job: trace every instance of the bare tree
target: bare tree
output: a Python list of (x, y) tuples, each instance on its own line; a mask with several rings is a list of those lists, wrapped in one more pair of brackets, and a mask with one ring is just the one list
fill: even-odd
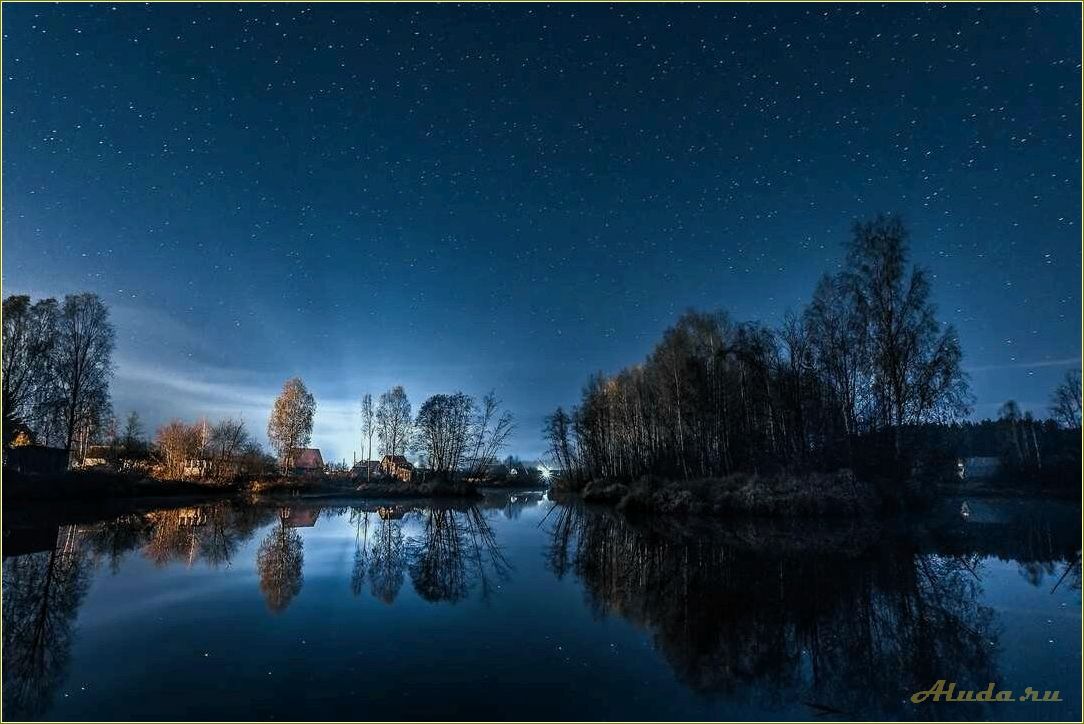
[(139, 414), (135, 411), (131, 411), (126, 419), (125, 427), (123, 435), (123, 444), (127, 452), (130, 453), (142, 445), (143, 427)]
[[(889, 464), (895, 470), (901, 454), (901, 429), (950, 420), (966, 411), (969, 398), (956, 331), (937, 322), (925, 272), (908, 267), (905, 230), (895, 218), (882, 217), (856, 227), (843, 273), (822, 278), (804, 315), (789, 317), (779, 332), (755, 323), (733, 323), (725, 313), (684, 313), (662, 338), (644, 362), (612, 375), (591, 376), (572, 415), (560, 410), (548, 419), (544, 430), (555, 462), (570, 471), (580, 468), (584, 478), (636, 479), (647, 474), (685, 478), (727, 475), (741, 471), (754, 473), (784, 465), (831, 467), (852, 464), (852, 442), (863, 434), (887, 430), (895, 440), (898, 459)], [(1038, 462), (1038, 447), (1032, 439), (1029, 454)]]
[(179, 478), (183, 475), (186, 460), (194, 458), (199, 452), (201, 440), (201, 433), (199, 425), (191, 425), (180, 420), (174, 420), (158, 428), (155, 441), (161, 456), (161, 461), (166, 477)]
[(562, 407), (558, 407), (552, 415), (546, 418), (543, 432), (550, 447), (550, 454), (557, 467), (561, 469), (564, 476), (571, 478), (576, 477), (578, 465), (573, 451), (572, 428), (572, 418)]
[(306, 446), (310, 443), (316, 405), (313, 395), (309, 392), (300, 378), (293, 378), (284, 383), (282, 391), (275, 401), (267, 430), (268, 437), (279, 458), (284, 471), (288, 471), (298, 449)]
[(226, 418), (210, 428), (208, 443), (207, 447), (211, 457), (214, 475), (219, 478), (228, 477), (239, 471), (241, 465), (240, 460), (249, 441), (249, 436), (243, 420), (235, 420), (231, 418)]
[(833, 402), (838, 411), (847, 439), (858, 433), (860, 400), (865, 396), (868, 379), (869, 357), (868, 335), (865, 323), (849, 296), (847, 288), (841, 276), (824, 275), (817, 284), (812, 300), (805, 313), (805, 321), (809, 331), (814, 363), (830, 386)]
[(34, 421), (38, 404), (47, 392), (53, 380), (52, 358), (57, 336), (58, 306), (55, 300), (47, 299), (31, 304), (29, 295), (11, 295), (3, 301), (2, 401), (3, 407), (3, 439), (6, 446), (14, 435), (14, 424), (19, 423), (38, 428)]
[(508, 411), (500, 410), (500, 401), (492, 391), (483, 398), (481, 407), (475, 418), (473, 434), (473, 452), (469, 477), (482, 477), (490, 466), (495, 463), (501, 450), (506, 446), (508, 440), (515, 428), (513, 415)]
[(403, 386), (396, 386), (381, 395), (375, 417), (377, 433), (381, 446), (381, 452), (386, 455), (403, 455), (409, 446), (411, 434), (412, 420), (411, 406)]
[(375, 429), (375, 414), (372, 395), (367, 393), (362, 397), (361, 408), (361, 428), (363, 439), (367, 439), (366, 458), (366, 473), (367, 481), (371, 481), (371, 466), (372, 440)]
[(429, 465), (438, 476), (452, 477), (459, 471), (465, 454), (471, 442), (475, 404), (473, 399), (461, 392), (450, 395), (440, 394), (429, 397), (420, 408), (415, 422), (414, 449), (428, 460)]
[(967, 379), (961, 365), (962, 356), (955, 328), (938, 324), (930, 297), (930, 286), (925, 269), (908, 267), (907, 231), (896, 216), (879, 216), (871, 221), (855, 225), (853, 238), (849, 245), (844, 281), (865, 324), (871, 346), (871, 374), (879, 427), (899, 430), (903, 425), (952, 418), (967, 411)]
[(1082, 387), (1080, 370), (1068, 370), (1063, 381), (1056, 387), (1051, 399), (1050, 411), (1055, 420), (1063, 426), (1069, 429), (1080, 429), (1082, 422)]
[(57, 340), (54, 357), (58, 397), (62, 402), (64, 418), (65, 448), (70, 454), (80, 425), (88, 425), (108, 404), (108, 386), (113, 371), (111, 359), (114, 343), (114, 330), (108, 318), (108, 309), (97, 295), (89, 293), (66, 296), (60, 310)]

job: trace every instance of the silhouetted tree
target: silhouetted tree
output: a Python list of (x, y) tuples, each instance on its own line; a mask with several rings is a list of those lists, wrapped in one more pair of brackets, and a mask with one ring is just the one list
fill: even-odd
[(3, 444), (8, 445), (14, 435), (14, 424), (20, 423), (34, 429), (40, 435), (44, 432), (40, 417), (52, 395), (55, 371), (53, 364), (54, 351), (58, 336), (59, 307), (54, 299), (47, 299), (31, 304), (30, 297), (25, 295), (12, 295), (3, 300), (2, 404), (3, 408)]
[(109, 406), (108, 386), (113, 372), (112, 359), (115, 332), (108, 318), (108, 309), (96, 294), (84, 293), (66, 296), (60, 308), (57, 326), (58, 331), (53, 360), (57, 390), (56, 396), (60, 403), (63, 414), (65, 448), (70, 455), (78, 432), (82, 429), (89, 436), (90, 431), (99, 424)]
[(414, 424), (414, 451), (425, 456), (432, 471), (440, 476), (451, 477), (459, 471), (472, 439), (475, 405), (473, 399), (461, 392), (449, 395), (439, 394), (431, 396), (421, 406)]
[(856, 226), (843, 273), (821, 278), (808, 308), (800, 315), (788, 315), (779, 332), (754, 323), (735, 323), (723, 312), (686, 312), (666, 331), (645, 362), (612, 375), (592, 375), (572, 416), (560, 409), (546, 420), (544, 431), (554, 462), (572, 473), (570, 477), (632, 479), (648, 474), (684, 478), (720, 476), (742, 471), (765, 472), (782, 466), (831, 468), (853, 464), (854, 441), (865, 434), (887, 432), (894, 442), (898, 458), (887, 466), (892, 474), (911, 469), (900, 461), (902, 432), (929, 422), (949, 422), (966, 411), (968, 394), (956, 332), (937, 323), (924, 271), (908, 268), (903, 225), (890, 216)]
[(927, 421), (952, 419), (967, 411), (967, 378), (961, 367), (962, 354), (954, 326), (939, 324), (930, 297), (930, 286), (925, 270), (915, 267), (908, 269), (909, 253), (906, 230), (897, 216), (879, 216), (872, 221), (855, 224), (853, 240), (849, 243), (843, 281), (863, 322), (870, 346), (870, 376), (874, 407), (873, 413), (878, 427), (899, 430), (905, 425)]
[(372, 461), (372, 440), (375, 429), (375, 413), (371, 394), (367, 393), (362, 397), (361, 410), (361, 429), (363, 440), (367, 440), (367, 445), (365, 454), (366, 466), (366, 476), (367, 480), (371, 480), (372, 465), (368, 464)]
[(404, 455), (410, 444), (412, 418), (411, 405), (402, 386), (396, 386), (381, 395), (375, 417), (378, 437), (380, 441), (382, 455)]
[(1082, 417), (1082, 388), (1080, 371), (1075, 369), (1067, 371), (1064, 379), (1056, 388), (1052, 396), (1050, 410), (1052, 415), (1057, 422), (1068, 429), (1080, 429)]

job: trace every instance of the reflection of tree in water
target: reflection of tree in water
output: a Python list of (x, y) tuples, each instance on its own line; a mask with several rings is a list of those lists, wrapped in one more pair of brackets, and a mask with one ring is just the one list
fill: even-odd
[(256, 563), (260, 579), (260, 588), (270, 611), (277, 613), (283, 611), (300, 591), (303, 583), (303, 540), (299, 533), (287, 525), (288, 510), (284, 508), (280, 515), (279, 523), (272, 528), (262, 542), (257, 552)]
[(476, 506), (460, 511), (448, 508), (431, 508), (423, 513), (422, 534), (410, 541), (410, 574), (415, 590), (424, 599), (433, 602), (456, 602), (464, 599), (475, 585), (480, 586), (482, 598), (489, 597), (495, 579), (501, 579), (507, 575), (509, 566), (498, 546), (491, 526)]
[(505, 518), (512, 520), (519, 519), (524, 510), (537, 507), (541, 502), (543, 497), (543, 493), (538, 491), (524, 491), (508, 494), (501, 507), (502, 512)]
[(150, 535), (152, 524), (147, 515), (129, 514), (83, 528), (83, 535), (85, 543), (97, 560), (107, 560), (111, 571), (115, 574), (119, 571), (120, 563), (128, 552), (143, 545)]
[(61, 528), (61, 544), (53, 550), (8, 558), (3, 563), (3, 708), (6, 719), (38, 718), (49, 704), (55, 687), (62, 681), (72, 645), (73, 627), (77, 610), (89, 586), (89, 566), (86, 556), (74, 547), (74, 528)]
[(369, 532), (369, 512), (359, 508), (350, 508), (350, 523), (355, 527), (355, 547), (351, 579), (351, 590), (355, 598), (361, 594), (364, 582), (365, 571), (369, 564), (368, 538)]
[(242, 543), (253, 535), (274, 513), (268, 509), (221, 501), (210, 505), (159, 510), (141, 514), (130, 514), (82, 528), (87, 544), (96, 557), (108, 559), (112, 570), (116, 572), (123, 557), (129, 551), (142, 546), (144, 555), (159, 567), (174, 562), (182, 562), (190, 566), (201, 561), (213, 567), (229, 566)]
[[(797, 695), (817, 711), (861, 717), (910, 718), (935, 709), (914, 710), (906, 696), (952, 674), (961, 688), (982, 688), (994, 680), (993, 661), (996, 640), (990, 609), (978, 605), (979, 582), (976, 557), (929, 555), (898, 541), (884, 547), (818, 544), (804, 530), (787, 546), (784, 535), (766, 525), (759, 530), (681, 531), (673, 521), (654, 521), (655, 527), (634, 525), (622, 517), (571, 506), (560, 509), (550, 521), (552, 540), (547, 562), (558, 577), (571, 570), (583, 581), (589, 601), (600, 615), (615, 613), (644, 628), (681, 679), (696, 691), (782, 703)], [(958, 717), (976, 713), (966, 705), (955, 704), (956, 709), (938, 715)]]
[(369, 567), (370, 588), (373, 596), (387, 604), (392, 604), (403, 584), (406, 561), (401, 521), (393, 519), (381, 519), (377, 527), (371, 549)]

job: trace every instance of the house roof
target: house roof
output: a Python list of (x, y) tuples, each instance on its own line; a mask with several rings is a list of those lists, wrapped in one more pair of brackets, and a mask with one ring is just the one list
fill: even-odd
[(386, 463), (398, 466), (414, 467), (413, 466), (404, 455), (385, 455), (381, 463)]
[(293, 466), (296, 468), (323, 468), (323, 462), (321, 453), (319, 449), (311, 448), (303, 448), (295, 450)]

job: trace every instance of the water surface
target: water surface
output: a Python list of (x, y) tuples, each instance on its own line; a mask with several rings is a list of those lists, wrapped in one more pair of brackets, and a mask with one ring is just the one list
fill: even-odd
[[(1081, 667), (1080, 516), (1076, 508), (1053, 503), (971, 500), (972, 516), (963, 519), (954, 500), (916, 524), (851, 521), (800, 525), (748, 520), (716, 524), (666, 519), (631, 521), (612, 511), (554, 504), (539, 493), (504, 491), (475, 504), (318, 502), (251, 504), (224, 501), (99, 518), (87, 513), (59, 525), (10, 509), (4, 520), (3, 619), (4, 718), (80, 720), (531, 719), (1079, 719)], [(1062, 702), (911, 704), (908, 696), (941, 678), (962, 688), (1058, 689)]]

